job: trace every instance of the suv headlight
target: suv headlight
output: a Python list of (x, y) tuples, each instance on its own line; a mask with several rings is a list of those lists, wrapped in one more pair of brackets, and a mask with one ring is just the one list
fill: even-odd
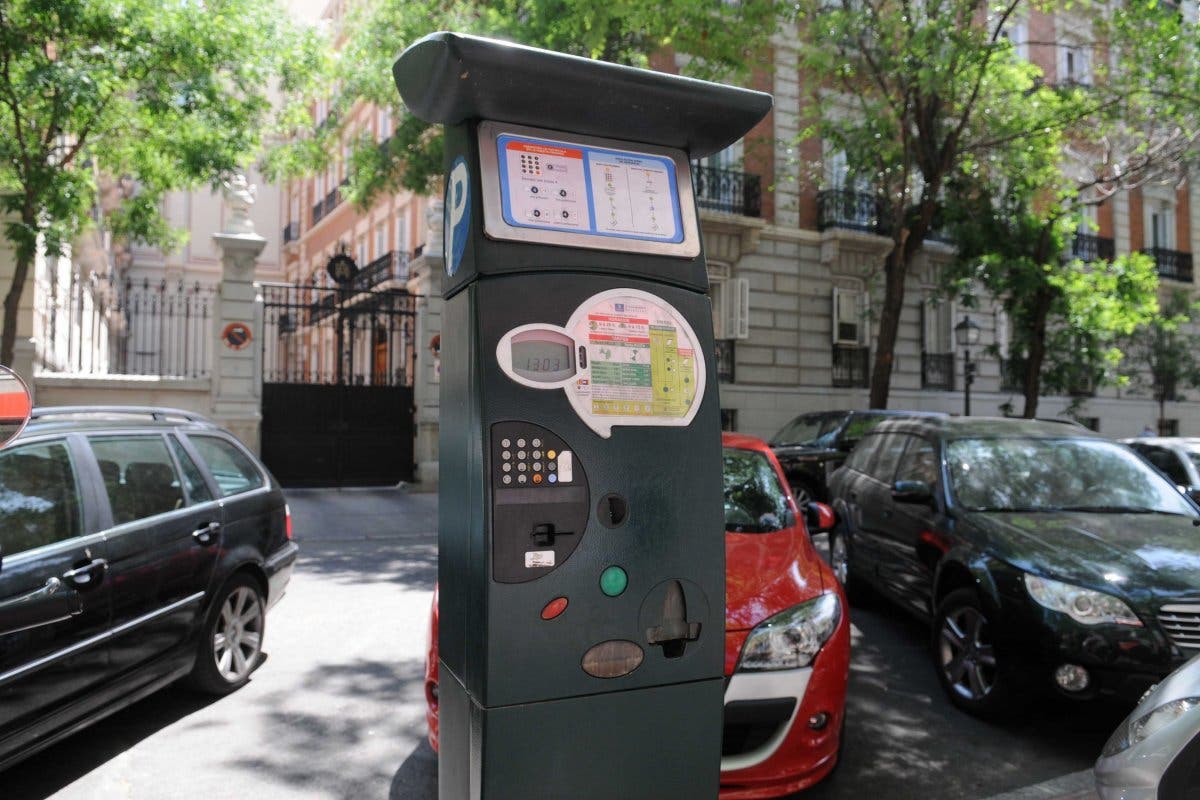
[(1142, 623), (1125, 602), (1112, 595), (1025, 573), (1024, 580), (1027, 590), (1032, 598), (1043, 607), (1066, 614), (1077, 622), (1087, 625), (1110, 623), (1141, 627)]
[(837, 628), (841, 617), (840, 603), (836, 594), (826, 593), (812, 600), (790, 608), (765, 620), (752, 630), (744, 644), (738, 671), (762, 671), (792, 669), (808, 666)]
[(1200, 706), (1200, 697), (1190, 697), (1170, 701), (1159, 706), (1135, 719), (1129, 718), (1123, 721), (1106, 744), (1102, 753), (1104, 757), (1111, 757), (1148, 738), (1156, 732), (1169, 725), (1192, 710)]

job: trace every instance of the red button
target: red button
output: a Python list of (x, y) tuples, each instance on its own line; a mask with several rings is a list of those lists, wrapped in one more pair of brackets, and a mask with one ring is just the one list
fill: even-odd
[(550, 601), (543, 609), (541, 613), (542, 620), (552, 620), (564, 612), (569, 602), (567, 597), (559, 597)]

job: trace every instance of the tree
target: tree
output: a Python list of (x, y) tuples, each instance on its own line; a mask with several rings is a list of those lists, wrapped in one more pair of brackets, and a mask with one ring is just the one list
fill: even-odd
[[(651, 55), (678, 53), (689, 57), (683, 71), (699, 78), (745, 78), (756, 65), (775, 27), (779, 5), (773, 0), (746, 0), (736, 3), (715, 3), (708, 0), (665, 0), (656, 4), (637, 0), (499, 0), (492, 2), (457, 0), (387, 0), (362, 6), (344, 22), (343, 46), (333, 59), (326, 84), (334, 86), (328, 121), (314, 129), (308, 118), (296, 118), (282, 145), (272, 150), (267, 160), (268, 175), (290, 177), (319, 172), (340, 155), (342, 141), (351, 140), (348, 180), (342, 194), (364, 208), (380, 193), (405, 188), (422, 194), (442, 169), (441, 130), (405, 113), (390, 74), (393, 61), (406, 46), (432, 31), (451, 30), (495, 37), (567, 53), (641, 67), (649, 66)], [(356, 135), (347, 129), (348, 112), (361, 100), (393, 111), (397, 130), (382, 146), (367, 135)]]
[(275, 80), (284, 91), (294, 91), (316, 65), (319, 52), (312, 36), (292, 29), (282, 12), (268, 0), (207, 0), (203, 2), (148, 0), (0, 0), (0, 210), (9, 214), (3, 233), (16, 251), (14, 278), (4, 300), (0, 363), (12, 363), (21, 293), (39, 247), (49, 254), (59, 255), (89, 222), (101, 181), (123, 179), (134, 191), (105, 221), (116, 237), (170, 248), (180, 240), (159, 212), (165, 192), (211, 183), (239, 169), (255, 153), (271, 109), (270, 88)]
[[(921, 3), (895, 0), (802, 0), (797, 5), (802, 34), (801, 64), (815, 78), (812, 99), (819, 120), (804, 135), (816, 135), (845, 154), (852, 174), (872, 182), (881, 195), (885, 229), (893, 244), (882, 265), (884, 292), (871, 383), (871, 407), (886, 407), (907, 274), (924, 241), (959, 198), (947, 186), (975, 177), (979, 166), (1025, 145), (1044, 155), (1047, 134), (1068, 134), (1061, 144), (1091, 142), (1075, 149), (1095, 191), (1117, 191), (1159, 174), (1163, 161), (1178, 160), (1196, 139), (1196, 45), (1181, 42), (1182, 22), (1150, 0), (1125, 3), (1110, 15), (1095, 13), (1096, 40), (1087, 46), (1107, 52), (1105, 42), (1118, 41), (1111, 73), (1096, 59), (1096, 86), (1046, 86), (1035, 67), (1017, 59), (1005, 36), (1007, 24), (1021, 11), (1062, 5), (1024, 0), (931, 0)], [(1028, 229), (1045, 252), (1031, 254), (1037, 263), (1048, 264), (1056, 217), (1042, 236)], [(1181, 59), (1168, 71), (1155, 66), (1164, 55)], [(1048, 163), (1062, 163), (1061, 153)]]
[(1184, 291), (1175, 291), (1169, 296), (1160, 313), (1132, 333), (1125, 345), (1128, 354), (1127, 373), (1135, 387), (1148, 389), (1159, 406), (1158, 428), (1163, 431), (1166, 402), (1181, 399), (1178, 390), (1182, 387), (1200, 388), (1200, 334), (1196, 331), (1200, 323), (1200, 305), (1192, 302)]

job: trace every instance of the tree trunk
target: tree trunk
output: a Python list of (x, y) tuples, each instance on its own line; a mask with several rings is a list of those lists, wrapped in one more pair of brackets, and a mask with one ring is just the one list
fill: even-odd
[[(19, 311), (23, 291), (30, 266), (34, 259), (34, 254), (28, 248), (17, 246), (16, 251), (16, 262), (12, 284), (4, 300), (2, 334), (0, 334), (0, 365), (10, 366), (13, 364)], [(25, 376), (28, 380), (32, 376)]]
[(879, 321), (879, 330), (874, 361), (871, 374), (869, 408), (887, 409), (894, 356), (894, 351), (903, 305), (907, 269), (906, 248), (898, 245), (889, 253), (885, 267), (885, 294)]
[(1024, 405), (1023, 416), (1027, 419), (1036, 418), (1040, 392), (1040, 374), (1046, 351), (1045, 340), (1049, 313), (1054, 297), (1052, 290), (1048, 287), (1043, 286), (1036, 291), (1033, 300), (1033, 309), (1029, 350), (1025, 366), (1024, 387)]

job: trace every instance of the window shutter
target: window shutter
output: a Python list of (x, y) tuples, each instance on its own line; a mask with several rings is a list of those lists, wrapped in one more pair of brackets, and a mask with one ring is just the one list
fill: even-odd
[(713, 287), (720, 287), (717, 292), (719, 307), (719, 333), (717, 338), (730, 339), (749, 339), (749, 280), (744, 278), (734, 278), (713, 283)]

